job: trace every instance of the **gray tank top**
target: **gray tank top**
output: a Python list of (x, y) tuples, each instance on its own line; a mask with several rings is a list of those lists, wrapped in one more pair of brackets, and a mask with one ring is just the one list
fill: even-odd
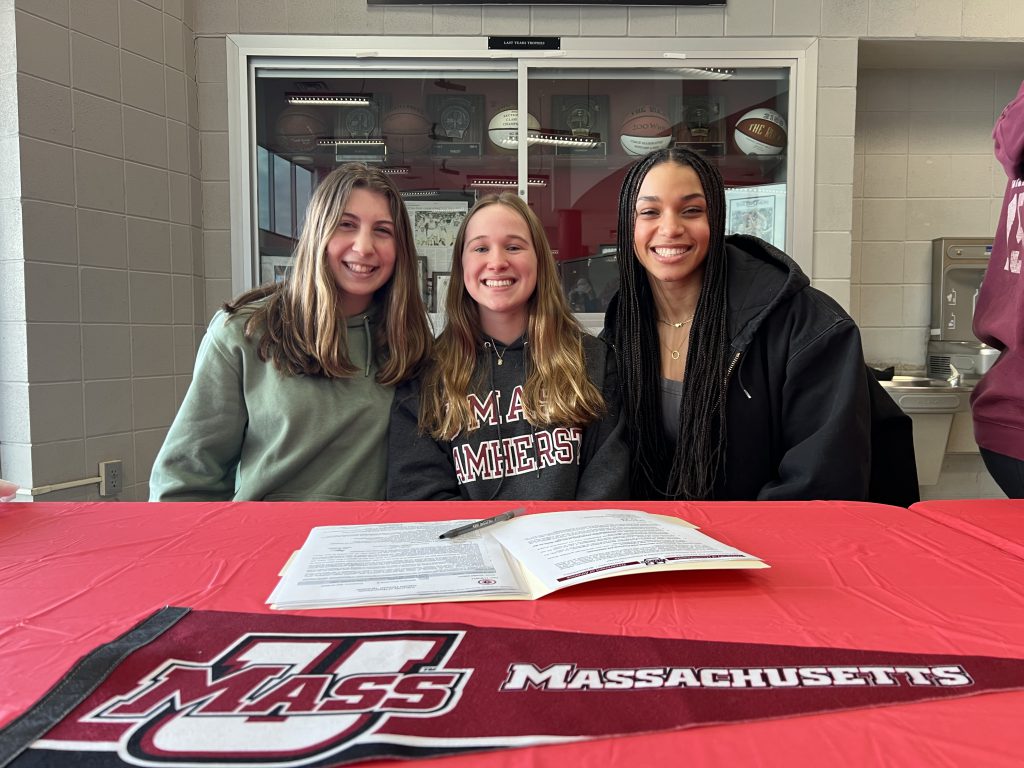
[(679, 427), (680, 413), (683, 386), (684, 382), (661, 378), (661, 393), (662, 427), (669, 444), (674, 445), (676, 441)]

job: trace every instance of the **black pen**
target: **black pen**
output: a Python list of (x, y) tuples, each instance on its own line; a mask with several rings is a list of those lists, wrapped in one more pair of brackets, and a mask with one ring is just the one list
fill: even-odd
[(441, 539), (447, 539), (456, 537), (491, 525), (500, 522), (511, 519), (525, 511), (525, 508), (516, 508), (497, 515), (493, 517), (487, 518), (452, 529), (443, 533), (438, 537)]

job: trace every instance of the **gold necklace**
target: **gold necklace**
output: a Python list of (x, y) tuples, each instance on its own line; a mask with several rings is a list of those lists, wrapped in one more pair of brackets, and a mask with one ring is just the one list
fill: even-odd
[(497, 365), (502, 367), (503, 363), (503, 356), (507, 351), (508, 347), (507, 346), (500, 352), (498, 352), (497, 344), (494, 342), (493, 338), (489, 338), (491, 347), (494, 351), (497, 358)]
[(658, 322), (670, 327), (678, 329), (688, 324), (693, 321), (694, 317), (695, 316), (691, 316), (690, 318), (683, 321), (675, 322), (670, 322), (665, 320), (661, 318), (657, 318)]
[[(679, 348), (683, 341), (687, 339), (686, 334), (681, 338), (679, 343), (675, 349), (663, 339), (662, 339), (660, 334), (659, 335), (662, 344), (669, 353), (672, 360), (675, 361), (680, 359), (681, 355)], [(693, 319), (691, 316), (690, 320), (684, 321), (678, 324), (668, 323), (659, 319), (659, 321), (670, 327), (681, 328)]]

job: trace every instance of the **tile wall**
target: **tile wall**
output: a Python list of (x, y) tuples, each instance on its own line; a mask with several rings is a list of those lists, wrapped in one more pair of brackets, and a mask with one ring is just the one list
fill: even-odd
[[(880, 368), (895, 366), (899, 374), (924, 375), (926, 350), (930, 327), (932, 239), (949, 236), (990, 237), (994, 232), (1006, 182), (1002, 167), (994, 160), (991, 133), (997, 115), (1015, 95), (1024, 75), (1024, 62), (1019, 71), (862, 69), (858, 76), (854, 177), (851, 277), (851, 312), (860, 325), (868, 363)], [(938, 484), (922, 487), (923, 498), (991, 498), (1003, 496), (976, 453), (950, 454), (944, 458)]]
[[(3, 167), (4, 238), (0, 255), (5, 297), (0, 322), (0, 433), (3, 475), (27, 489), (96, 475), (98, 462), (115, 458), (124, 461), (125, 499), (145, 498), (150, 465), (190, 379), (197, 339), (206, 313), (202, 235), (200, 142), (194, 47), (194, 23), (181, 0), (90, 0), (86, 2), (19, 0), (0, 19), (17, 45), (16, 67), (0, 70), (0, 88), (15, 112), (18, 123), (3, 125), (3, 143), (13, 140), (20, 151), (2, 152), (5, 163), (20, 161), (20, 167)], [(96, 485), (45, 495), (46, 500), (97, 498)]]
[(1024, 74), (1024, 61), (1019, 71), (861, 69), (858, 77), (854, 177), (851, 276), (851, 311), (863, 331), (866, 358), (877, 367), (896, 366), (900, 373), (923, 374), (930, 321), (932, 239), (940, 237), (990, 237), (994, 231), (1006, 181), (1001, 165), (994, 161), (991, 134), (996, 117), (1016, 93)]

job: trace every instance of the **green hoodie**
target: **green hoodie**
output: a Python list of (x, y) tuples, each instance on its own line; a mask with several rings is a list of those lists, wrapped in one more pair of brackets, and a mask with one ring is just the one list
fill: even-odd
[(243, 336), (243, 327), (252, 310), (248, 307), (231, 316), (221, 310), (215, 315), (200, 346), (192, 382), (155, 462), (149, 485), (150, 501), (269, 500), (347, 500), (384, 499), (385, 489), (388, 420), (394, 389), (376, 383), (377, 366), (370, 352), (375, 309), (347, 320), (349, 356), (360, 372), (344, 379), (282, 374), (272, 363), (259, 360), (255, 343), (260, 333), (251, 341)]

